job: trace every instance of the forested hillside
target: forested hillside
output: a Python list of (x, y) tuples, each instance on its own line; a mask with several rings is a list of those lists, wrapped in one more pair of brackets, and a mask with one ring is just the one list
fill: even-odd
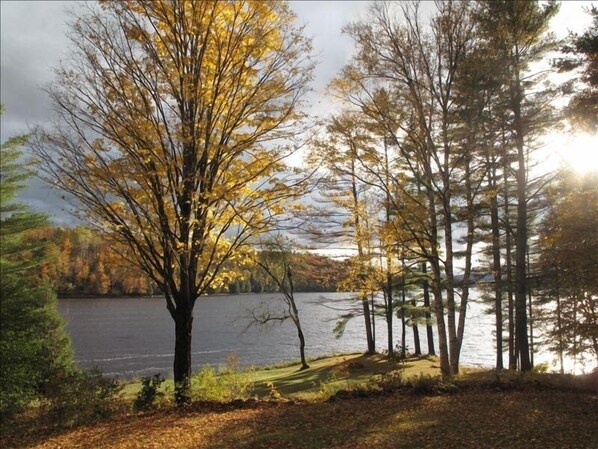
[[(96, 232), (86, 227), (62, 228), (49, 226), (30, 231), (29, 236), (32, 241), (38, 240), (44, 242), (43, 250), (45, 257), (39, 271), (40, 281), (49, 282), (55, 286), (59, 296), (92, 296), (151, 295), (160, 294), (160, 290), (138, 267), (126, 260), (126, 249), (106, 240)], [(315, 254), (296, 252), (291, 255), (296, 292), (336, 291), (338, 284), (345, 272), (345, 262), (335, 260)], [(256, 263), (251, 263), (238, 270), (234, 266), (230, 271), (236, 274), (221, 287), (211, 289), (210, 293), (257, 293), (277, 291), (277, 287)]]

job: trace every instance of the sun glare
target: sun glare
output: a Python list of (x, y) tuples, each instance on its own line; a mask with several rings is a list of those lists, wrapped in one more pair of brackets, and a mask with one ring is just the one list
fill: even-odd
[(560, 135), (550, 143), (558, 160), (559, 165), (570, 168), (581, 174), (598, 171), (598, 134), (593, 134), (582, 133), (574, 135)]

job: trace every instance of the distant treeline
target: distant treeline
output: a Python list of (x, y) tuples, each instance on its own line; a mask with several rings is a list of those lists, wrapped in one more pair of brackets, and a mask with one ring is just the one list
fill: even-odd
[[(79, 226), (72, 228), (48, 227), (35, 230), (29, 234), (29, 238), (43, 241), (44, 261), (40, 267), (39, 276), (53, 285), (60, 296), (94, 296), (153, 295), (162, 293), (147, 276), (135, 266), (123, 259), (114, 244), (103, 239), (100, 234), (86, 227)], [(299, 292), (314, 292), (337, 291), (337, 286), (346, 270), (346, 264), (323, 256), (307, 253), (295, 253), (290, 256), (295, 288)], [(237, 277), (221, 287), (211, 290), (210, 293), (257, 293), (278, 291), (275, 283), (256, 265), (242, 268)]]

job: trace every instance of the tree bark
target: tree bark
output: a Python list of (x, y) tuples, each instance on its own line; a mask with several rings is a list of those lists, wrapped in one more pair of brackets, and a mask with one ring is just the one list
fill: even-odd
[[(450, 204), (444, 204), (443, 206), (445, 225), (444, 230), (445, 236), (444, 240), (445, 246), (445, 265), (446, 286), (447, 308), (447, 323), (449, 351), (449, 357), (450, 375), (458, 374), (458, 369), (459, 343), (457, 335), (456, 313), (455, 306), (453, 259), (453, 239), (452, 218), (450, 210)], [(449, 201), (447, 198), (445, 201)]]
[[(530, 363), (533, 368), (534, 365), (534, 319), (533, 310), (532, 291), (530, 283), (528, 281), (527, 286), (528, 312), (529, 334), (529, 343)], [(530, 270), (531, 265), (530, 264), (529, 247), (528, 245), (526, 257), (528, 270)]]
[(300, 348), (301, 366), (301, 370), (308, 369), (309, 367), (306, 360), (305, 351), (305, 339), (300, 325), (298, 323), (297, 326), (298, 336), (300, 343)]
[[(355, 174), (356, 170), (355, 161), (356, 155), (354, 153), (351, 158), (351, 188), (354, 212), (353, 216), (358, 254), (361, 263), (363, 263), (364, 254), (361, 227), (361, 224), (359, 208), (359, 199), (357, 185), (357, 180)], [(364, 294), (361, 299), (364, 315), (368, 354), (372, 354), (376, 353), (372, 330), (371, 320), (372, 321), (367, 294)], [(356, 153), (356, 151), (353, 147), (352, 150)]]
[[(502, 316), (502, 283), (501, 268), (500, 245), (500, 235), (498, 215), (498, 209), (496, 193), (494, 193), (491, 198), (490, 207), (491, 218), (492, 238), (493, 264), (495, 303), (496, 349), (496, 369), (501, 371), (504, 367), (503, 362)], [(491, 176), (491, 188), (495, 190), (495, 172)]]
[(402, 326), (401, 335), (401, 358), (404, 360), (406, 357), (406, 326), (405, 307), (406, 301), (405, 282), (403, 276), (403, 283), (401, 291), (401, 328)]
[(362, 303), (365, 320), (366, 333), (367, 345), (367, 354), (373, 354), (376, 352), (373, 338), (372, 331), (370, 312), (369, 302), (366, 294), (362, 299)]
[[(558, 268), (555, 267), (555, 276), (556, 298), (556, 304), (557, 326), (559, 344), (558, 346), (558, 350), (560, 366), (560, 374), (564, 374), (564, 346), (562, 326), (561, 303), (560, 292), (559, 273)], [(596, 353), (598, 354), (598, 350)]]
[(304, 370), (310, 368), (306, 361), (305, 350), (305, 340), (300, 321), (299, 314), (296, 304), (294, 296), (294, 285), (292, 272), (291, 268), (287, 265), (286, 270), (288, 279), (290, 292), (287, 294), (292, 310), (292, 317), (298, 333), (298, 337), (300, 342), (300, 350), (301, 366), (300, 370)]
[(386, 307), (387, 335), (388, 353), (389, 360), (394, 357), (393, 331), (393, 306), (392, 283), (392, 276), (390, 272), (387, 272), (386, 289), (386, 300), (387, 298)]
[[(462, 347), (470, 288), (470, 284), (472, 267), (472, 258), (475, 233), (475, 207), (474, 203), (475, 195), (474, 188), (472, 182), (471, 166), (472, 162), (471, 158), (467, 157), (465, 164), (465, 178), (467, 211), (467, 229), (465, 255), (465, 261), (459, 307), (455, 353), (451, 355), (453, 361), (452, 364), (453, 374), (457, 374), (459, 371), (460, 352)], [(474, 146), (473, 142), (469, 142), (469, 148)]]
[(175, 317), (175, 347), (174, 368), (175, 400), (177, 405), (183, 405), (188, 404), (191, 400), (190, 394), (191, 364), (191, 355), (192, 325), (193, 319), (192, 310), (186, 310), (182, 311), (177, 311)]
[[(414, 342), (414, 355), (419, 356), (421, 355), (421, 347), (418, 326), (414, 316), (412, 315), (413, 324), (412, 325), (413, 334)], [(415, 299), (413, 299), (411, 303), (414, 308), (415, 308), (417, 304)]]
[(505, 157), (503, 160), (504, 165), (503, 172), (504, 200), (504, 206), (505, 240), (506, 280), (508, 302), (508, 324), (509, 370), (517, 370), (517, 361), (515, 339), (515, 321), (512, 271), (512, 230), (510, 217), (508, 179), (509, 164)]
[(376, 333), (375, 312), (375, 295), (373, 292), (370, 294), (371, 306), (371, 325), (372, 343), (374, 348), (375, 348), (376, 342)]
[(523, 119), (521, 115), (521, 86), (519, 70), (518, 50), (515, 50), (515, 77), (512, 95), (517, 155), (517, 207), (515, 268), (516, 280), (515, 305), (515, 344), (519, 353), (520, 369), (525, 372), (531, 370), (527, 329), (527, 312), (526, 308), (527, 292), (527, 266), (526, 262), (527, 248), (527, 183), (526, 177), (527, 173), (523, 131)]
[[(451, 375), (446, 325), (444, 314), (444, 307), (442, 299), (442, 280), (440, 264), (440, 257), (436, 243), (438, 240), (438, 223), (436, 207), (433, 192), (429, 190), (427, 192), (430, 223), (430, 242), (431, 244), (429, 261), (432, 269), (432, 287), (434, 298), (434, 306), (438, 331), (439, 347), (439, 353), (441, 373), (443, 377), (450, 377)], [(427, 171), (426, 176), (428, 180), (433, 179), (428, 166), (426, 166)]]
[[(426, 324), (427, 341), (428, 349), (428, 355), (436, 355), (435, 351), (434, 342), (433, 328), (431, 324), (431, 313), (427, 311), (425, 312)], [(428, 310), (430, 306), (430, 297), (428, 281), (425, 277), (427, 274), (427, 265), (425, 261), (423, 261), (421, 267), (424, 278), (422, 285), (423, 290), (424, 306)]]

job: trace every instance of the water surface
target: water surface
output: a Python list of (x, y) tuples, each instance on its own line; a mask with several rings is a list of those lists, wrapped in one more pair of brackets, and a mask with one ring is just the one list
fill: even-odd
[[(59, 299), (59, 310), (67, 322), (67, 329), (71, 335), (77, 361), (84, 368), (98, 367), (108, 375), (129, 378), (160, 373), (171, 377), (174, 352), (174, 323), (167, 311), (164, 298), (149, 298), (79, 298)], [(200, 298), (195, 305), (192, 347), (192, 362), (194, 371), (205, 365), (221, 365), (226, 363), (228, 355), (234, 352), (242, 366), (261, 366), (299, 359), (297, 332), (290, 320), (264, 329), (249, 327), (251, 311), (262, 304), (268, 304), (275, 309), (280, 302), (275, 294), (218, 295)], [(334, 338), (333, 331), (337, 316), (356, 304), (348, 300), (350, 293), (298, 293), (296, 297), (306, 340), (306, 351), (309, 358), (333, 353), (362, 352), (366, 351), (363, 318), (358, 317), (349, 322), (343, 336), (339, 339)], [(461, 360), (466, 365), (493, 366), (495, 359), (492, 315), (483, 314), (483, 305), (472, 303), (469, 308)], [(387, 342), (386, 323), (379, 317), (376, 323), (377, 349), (384, 350)], [(400, 320), (395, 319), (394, 340), (398, 342), (401, 336)], [(419, 326), (423, 352), (427, 352), (424, 326)], [(410, 326), (407, 330), (407, 347), (413, 351), (412, 332)]]

